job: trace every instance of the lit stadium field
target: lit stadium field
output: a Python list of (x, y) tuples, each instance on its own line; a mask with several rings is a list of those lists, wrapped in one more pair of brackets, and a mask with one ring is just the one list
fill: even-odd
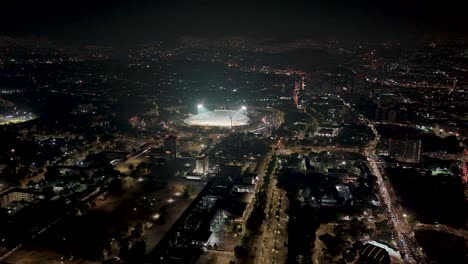
[(234, 127), (243, 126), (248, 124), (250, 120), (245, 113), (247, 108), (243, 107), (239, 110), (216, 110), (212, 111), (206, 110), (201, 110), (205, 108), (199, 104), (199, 114), (190, 117), (184, 120), (187, 125), (194, 126), (201, 126), (224, 127)]
[(20, 123), (26, 122), (32, 120), (36, 118), (33, 116), (19, 116), (13, 117), (9, 116), (7, 117), (0, 117), (0, 125), (4, 125)]

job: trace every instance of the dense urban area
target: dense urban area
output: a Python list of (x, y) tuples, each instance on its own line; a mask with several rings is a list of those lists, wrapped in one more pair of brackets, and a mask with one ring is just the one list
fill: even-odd
[(251, 263), (411, 263), (467, 263), (468, 137), (468, 44), (462, 41), (395, 41), (381, 42), (293, 40), (286, 41), (245, 37), (181, 37), (175, 42), (154, 41), (132, 46), (58, 44), (43, 38), (2, 36), (0, 42), (0, 262), (24, 264), (43, 263), (212, 263), (216, 264)]

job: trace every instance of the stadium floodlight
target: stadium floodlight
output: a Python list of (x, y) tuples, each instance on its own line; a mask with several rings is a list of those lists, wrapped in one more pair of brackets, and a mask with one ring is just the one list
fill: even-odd
[(203, 104), (198, 104), (197, 107), (199, 109), (203, 108), (204, 107)]
[(232, 127), (245, 125), (249, 123), (249, 118), (245, 115), (245, 111), (239, 109), (233, 110), (220, 110), (210, 111), (205, 108), (201, 109), (198, 109), (198, 114), (191, 116), (183, 121), (190, 126), (202, 126), (225, 127), (231, 127), (231, 117), (232, 119)]
[(246, 106), (242, 106), (241, 109), (245, 111), (247, 110), (247, 107)]

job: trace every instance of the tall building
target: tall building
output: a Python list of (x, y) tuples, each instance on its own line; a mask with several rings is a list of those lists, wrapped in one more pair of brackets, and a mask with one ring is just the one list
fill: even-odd
[(389, 107), (378, 105), (375, 111), (375, 120), (378, 121), (383, 121), (395, 123), (397, 121), (398, 115), (398, 111), (393, 109)]
[(375, 120), (378, 121), (386, 121), (387, 119), (389, 109), (390, 108), (379, 105), (380, 106), (377, 106), (375, 113)]
[(353, 122), (354, 121), (354, 117), (352, 111), (353, 110), (349, 107), (343, 106), (342, 110), (341, 111), (342, 119), (342, 123), (346, 123), (348, 124)]
[(351, 94), (355, 95), (359, 94), (359, 86), (357, 85), (355, 85), (355, 79), (354, 75), (353, 75), (349, 77), (347, 81), (348, 90), (349, 90)]
[(3, 193), (0, 197), (0, 207), (5, 207), (14, 202), (20, 201), (24, 201), (29, 202), (33, 201), (35, 197), (33, 193), (27, 190), (25, 190), (14, 188), (16, 189), (11, 189)]
[(168, 152), (170, 152), (171, 157), (174, 158), (176, 157), (177, 153), (177, 137), (176, 137), (172, 135), (168, 135), (164, 140), (164, 150)]
[(303, 99), (305, 87), (304, 77), (302, 76), (300, 80), (297, 82), (295, 82), (295, 86), (293, 92), (293, 99), (297, 109), (303, 109)]
[(396, 123), (398, 119), (398, 112), (395, 110), (390, 110), (388, 113), (387, 121), (389, 122)]
[(196, 162), (195, 173), (202, 174), (204, 174), (208, 172), (209, 166), (209, 156), (204, 154), (202, 154), (196, 158)]
[(420, 162), (421, 154), (421, 141), (419, 140), (407, 140), (406, 142), (405, 151), (406, 161), (412, 163), (418, 163)]
[(405, 139), (407, 140), (390, 140), (389, 145), (389, 156), (397, 160), (402, 162), (413, 163), (419, 163), (421, 154), (421, 140), (411, 140)]

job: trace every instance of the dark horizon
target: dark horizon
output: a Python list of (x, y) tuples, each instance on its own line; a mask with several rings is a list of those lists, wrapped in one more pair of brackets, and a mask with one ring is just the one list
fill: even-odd
[(238, 35), (277, 38), (298, 38), (370, 40), (406, 38), (420, 38), (441, 39), (464, 38), (468, 30), (468, 22), (463, 13), (468, 7), (467, 1), (451, 0), (445, 2), (416, 0), (410, 1), (371, 1), (365, 0), (352, 3), (340, 0), (326, 1), (307, 1), (303, 0), (285, 1), (257, 1), (253, 4), (246, 1), (236, 1), (222, 2), (209, 0), (198, 3), (187, 1), (144, 0), (130, 1), (120, 0), (114, 1), (104, 0), (97, 2), (88, 0), (82, 1), (73, 0), (69, 1), (48, 0), (40, 2), (23, 0), (7, 5), (0, 19), (0, 34), (15, 36), (38, 36), (66, 42), (98, 42), (115, 44), (124, 43), (136, 43), (154, 40), (163, 40), (186, 35), (213, 37)]

